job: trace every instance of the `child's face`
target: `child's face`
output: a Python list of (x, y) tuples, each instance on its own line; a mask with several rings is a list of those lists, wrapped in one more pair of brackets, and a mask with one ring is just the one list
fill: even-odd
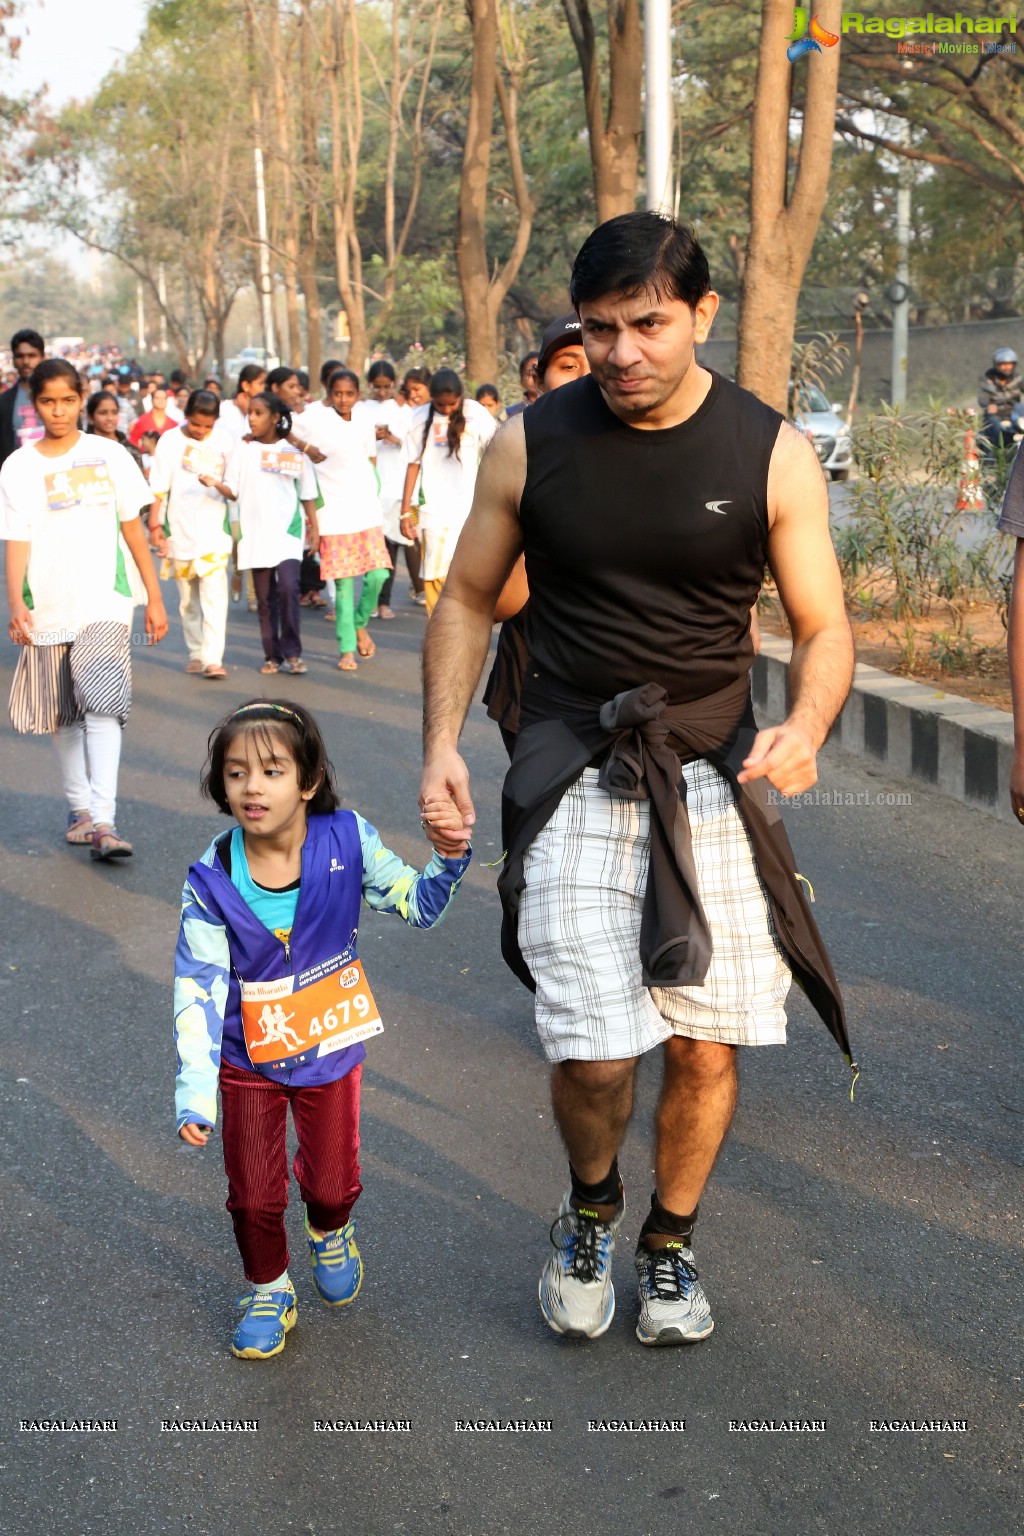
[(434, 413), (449, 419), (462, 406), (462, 397), (452, 392), (444, 392), (432, 398)]
[(350, 415), (354, 406), (359, 401), (359, 391), (356, 385), (350, 379), (342, 378), (335, 383), (331, 391), (331, 404), (338, 413), (346, 417)]
[(430, 397), (428, 385), (420, 381), (409, 381), (406, 387), (406, 394), (410, 405), (417, 407), (427, 403)]
[(246, 838), (271, 839), (291, 829), (297, 820), (305, 821), (307, 802), (313, 799), (317, 789), (301, 790), (299, 783), (296, 763), (282, 738), (264, 725), (258, 730), (241, 731), (229, 744), (224, 758), (224, 783), (225, 795), (232, 813), (243, 829)]
[(248, 421), (250, 430), (253, 436), (258, 439), (273, 436), (274, 432), (275, 421), (265, 403), (258, 398), (250, 402), (248, 413)]
[(395, 387), (394, 381), (383, 373), (374, 378), (371, 385), (372, 396), (377, 402), (382, 402), (391, 398)]
[(188, 436), (197, 441), (204, 441), (212, 432), (216, 421), (216, 417), (195, 413), (187, 418), (186, 429)]

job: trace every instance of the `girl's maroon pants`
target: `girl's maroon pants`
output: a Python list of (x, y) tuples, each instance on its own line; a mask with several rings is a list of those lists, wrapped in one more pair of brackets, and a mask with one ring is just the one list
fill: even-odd
[(361, 1065), (335, 1081), (315, 1086), (292, 1087), (222, 1061), (220, 1071), (223, 1152), (229, 1185), (227, 1204), (247, 1279), (262, 1285), (280, 1276), (289, 1266), (284, 1217), (288, 1199), (287, 1111), (290, 1104), (299, 1144), (292, 1169), (306, 1206), (311, 1227), (330, 1232), (344, 1226), (362, 1189), (358, 1156)]

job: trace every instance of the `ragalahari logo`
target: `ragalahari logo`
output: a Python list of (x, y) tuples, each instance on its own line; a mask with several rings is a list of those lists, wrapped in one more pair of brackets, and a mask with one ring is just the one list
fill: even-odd
[(794, 8), (794, 27), (787, 52), (787, 58), (794, 63), (805, 55), (813, 51), (821, 52), (823, 48), (831, 48), (838, 44), (839, 36), (828, 31), (820, 23), (816, 15), (812, 18), (808, 29), (808, 10), (801, 5)]

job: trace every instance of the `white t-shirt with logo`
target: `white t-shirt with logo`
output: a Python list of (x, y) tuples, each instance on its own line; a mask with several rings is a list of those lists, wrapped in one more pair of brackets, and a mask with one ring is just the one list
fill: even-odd
[[(418, 511), (419, 528), (425, 534), (422, 573), (425, 580), (445, 580), (461, 532), (471, 508), (479, 464), (484, 449), (497, 430), (498, 424), (478, 402), (466, 399), (462, 405), (466, 422), (457, 456), (449, 451), (447, 418), (436, 414), (431, 419), (429, 404), (415, 410), (404, 441), (403, 454), (404, 464), (420, 463), (419, 485), (413, 496), (413, 509)], [(423, 435), (430, 423), (425, 447)]]
[(383, 525), (377, 477), (373, 463), (377, 449), (373, 425), (365, 414), (354, 412), (348, 422), (332, 407), (316, 413), (307, 427), (312, 411), (310, 407), (301, 418), (304, 438), (326, 455), (325, 460), (316, 466), (317, 479), (324, 504), (318, 513), (318, 526), (322, 536), (348, 535)]
[(301, 560), (305, 519), (301, 502), (317, 500), (317, 483), (312, 466), (304, 454), (283, 440), (270, 445), (253, 441), (240, 445), (228, 470), (228, 483), (237, 495), (234, 514), (241, 532), (237, 553), (237, 569), (271, 569), (288, 560)]
[(236, 444), (218, 423), (201, 443), (188, 436), (185, 428), (177, 427), (163, 434), (157, 444), (150, 473), (148, 500), (165, 495), (164, 526), (168, 532), (168, 555), (173, 560), (187, 562), (230, 553), (233, 544), (226, 501), (215, 489), (200, 484), (199, 475), (211, 475), (218, 481), (228, 483)]
[(103, 622), (131, 623), (134, 602), (127, 563), (119, 536), (121, 523), (136, 518), (153, 496), (131, 455), (118, 442), (81, 433), (72, 447), (57, 457), (44, 456), (32, 443), (15, 450), (0, 468), (0, 532), (5, 539), (29, 542), (27, 582), (30, 591), (34, 644), (68, 643), (88, 624)]

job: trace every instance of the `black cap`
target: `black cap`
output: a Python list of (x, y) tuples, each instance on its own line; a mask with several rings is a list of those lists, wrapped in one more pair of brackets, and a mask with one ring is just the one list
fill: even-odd
[(545, 328), (542, 338), (537, 367), (538, 378), (542, 381), (544, 373), (553, 356), (560, 350), (568, 346), (582, 345), (582, 330), (581, 323), (574, 311), (553, 321)]

